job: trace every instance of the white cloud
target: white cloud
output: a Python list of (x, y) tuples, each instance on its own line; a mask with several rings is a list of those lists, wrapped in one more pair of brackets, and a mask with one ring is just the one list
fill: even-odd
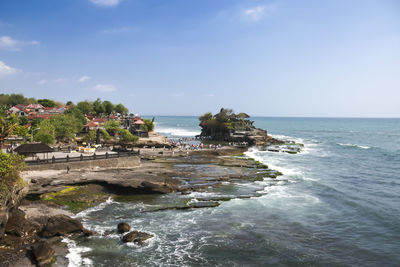
[(251, 20), (256, 21), (260, 20), (264, 18), (270, 14), (277, 8), (278, 4), (276, 3), (277, 2), (266, 5), (262, 5), (251, 8), (246, 9), (243, 11), (243, 15), (247, 18)]
[(43, 85), (47, 83), (47, 80), (43, 79), (38, 82), (39, 85)]
[(19, 41), (12, 38), (8, 36), (0, 36), (0, 49), (11, 50), (16, 51), (20, 50), (21, 46), (33, 45), (37, 45), (40, 43), (37, 41)]
[(18, 71), (18, 70), (7, 65), (2, 61), (0, 61), (0, 78), (17, 73)]
[(101, 6), (115, 6), (119, 4), (120, 2), (120, 0), (88, 0), (94, 4)]
[(91, 79), (91, 77), (86, 75), (83, 76), (78, 79), (78, 82), (82, 82), (80, 83), (87, 81)]
[(117, 89), (114, 85), (110, 84), (97, 84), (93, 89), (99, 92), (113, 92), (117, 90)]
[(266, 12), (267, 6), (256, 6), (258, 7), (248, 8), (250, 9), (245, 9), (243, 12), (244, 15), (249, 18), (256, 21), (262, 19), (260, 18), (264, 17)]

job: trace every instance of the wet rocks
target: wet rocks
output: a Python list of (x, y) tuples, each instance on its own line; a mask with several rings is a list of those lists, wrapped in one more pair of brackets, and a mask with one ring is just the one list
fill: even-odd
[(199, 202), (194, 202), (189, 204), (190, 207), (193, 208), (203, 208), (216, 207), (220, 205), (218, 202), (210, 201), (197, 201)]
[(122, 240), (124, 243), (131, 242), (136, 243), (140, 245), (142, 245), (144, 242), (145, 241), (152, 237), (153, 237), (153, 235), (143, 232), (135, 231), (133, 231), (123, 236)]
[(84, 228), (81, 222), (68, 216), (64, 215), (55, 215), (57, 216), (50, 217), (47, 223), (42, 232), (42, 237), (65, 236), (71, 234), (78, 234), (91, 235), (95, 234), (95, 233)]
[(129, 232), (131, 228), (131, 226), (129, 224), (125, 223), (119, 223), (117, 227), (118, 231), (118, 233), (122, 233)]
[(34, 258), (39, 266), (43, 266), (50, 265), (54, 259), (53, 258), (55, 251), (50, 245), (47, 241), (42, 240), (38, 240), (32, 247), (32, 251)]

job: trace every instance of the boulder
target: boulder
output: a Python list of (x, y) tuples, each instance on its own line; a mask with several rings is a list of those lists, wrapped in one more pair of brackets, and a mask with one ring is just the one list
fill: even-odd
[(53, 256), (55, 252), (55, 250), (51, 247), (47, 241), (41, 240), (33, 244), (32, 249), (33, 255), (38, 265), (38, 266), (42, 266), (49, 265), (53, 260)]
[(23, 211), (18, 209), (14, 209), (10, 214), (10, 216), (5, 227), (5, 232), (9, 235), (13, 235), (17, 237), (23, 237), (30, 236), (34, 234), (39, 231), (40, 231), (40, 226), (38, 223), (31, 221), (26, 220), (26, 216), (24, 212)]
[(129, 224), (122, 222), (123, 223), (119, 223), (117, 227), (118, 231), (118, 233), (120, 233), (129, 232), (131, 228)]
[(42, 237), (64, 236), (71, 234), (75, 234), (75, 233), (87, 235), (91, 235), (95, 234), (95, 233), (84, 228), (80, 221), (77, 220), (65, 215), (55, 215), (57, 216), (50, 217), (47, 223), (42, 232)]
[(153, 235), (146, 233), (137, 231), (133, 231), (123, 236), (123, 237), (122, 241), (126, 243), (127, 242), (133, 242), (138, 244), (141, 245), (148, 239), (152, 237), (153, 237)]

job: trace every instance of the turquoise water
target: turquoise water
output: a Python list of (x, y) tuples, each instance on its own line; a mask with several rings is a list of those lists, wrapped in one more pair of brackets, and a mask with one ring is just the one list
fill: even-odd
[[(77, 266), (228, 266), (264, 266), (268, 265), (289, 266), (400, 266), (400, 119), (333, 119), (311, 118), (253, 118), (257, 127), (267, 129), (273, 136), (305, 143), (304, 152), (295, 155), (262, 151), (251, 149), (247, 154), (282, 172), (279, 182), (266, 181), (251, 183), (243, 183), (223, 187), (220, 192), (198, 193), (206, 195), (256, 191), (262, 196), (249, 199), (236, 199), (223, 203), (217, 208), (182, 211), (168, 211), (145, 213), (140, 212), (156, 203), (173, 200), (174, 195), (152, 196), (147, 200), (129, 203), (108, 202), (79, 214), (86, 227), (100, 231), (113, 228), (120, 221), (127, 221), (136, 229), (152, 233), (156, 236), (144, 247), (122, 244), (116, 235), (106, 238), (93, 238), (71, 245), (71, 257)], [(199, 132), (198, 121), (196, 117), (156, 117), (156, 130), (170, 137), (189, 137)]]

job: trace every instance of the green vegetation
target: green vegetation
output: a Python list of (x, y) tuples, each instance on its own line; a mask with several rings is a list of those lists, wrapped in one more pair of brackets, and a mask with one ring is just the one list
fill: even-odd
[[(19, 104), (23, 104), (38, 103), (46, 107), (54, 107), (63, 106), (63, 104), (50, 99), (42, 99), (26, 98), (21, 94), (0, 94), (0, 145), (4, 140), (8, 136), (14, 135), (25, 138), (25, 140), (29, 140), (33, 131), (33, 140), (47, 144), (53, 144), (56, 142), (68, 142), (75, 138), (81, 131), (87, 120), (85, 116), (90, 114), (102, 117), (114, 113), (127, 114), (129, 111), (124, 105), (120, 104), (115, 105), (109, 101), (103, 101), (99, 98), (92, 102), (86, 100), (80, 102), (75, 105), (72, 101), (67, 101), (68, 108), (64, 114), (51, 116), (48, 120), (40, 118), (29, 119), (25, 116), (18, 116), (14, 114), (6, 116), (6, 111), (12, 106)], [(104, 139), (109, 140), (117, 133), (121, 135), (121, 143), (132, 142), (136, 141), (139, 137), (134, 136), (128, 131), (121, 128), (120, 122), (110, 120), (105, 125), (105, 130), (101, 130), (100, 134)], [(84, 140), (92, 142), (96, 141), (97, 133), (90, 131), (84, 138)], [(142, 126), (150, 131), (154, 129), (154, 122), (149, 120), (144, 120), (145, 124)], [(30, 123), (30, 128), (25, 126)]]
[(68, 115), (64, 115), (54, 116), (50, 119), (50, 123), (54, 126), (55, 132), (55, 137), (57, 141), (65, 141), (67, 142), (74, 138), (75, 134), (76, 134), (82, 129), (83, 125), (72, 115), (66, 114)]
[(34, 134), (34, 140), (38, 142), (41, 142), (45, 144), (53, 144), (55, 140), (55, 128), (50, 121), (46, 120), (43, 120), (38, 124), (38, 128), (33, 128), (34, 130), (37, 129), (39, 130), (35, 133)]
[(139, 139), (139, 137), (134, 135), (129, 132), (129, 130), (123, 129), (119, 129), (119, 132), (121, 137), (121, 141), (122, 143), (135, 142)]
[(55, 101), (47, 99), (39, 99), (37, 102), (43, 106), (46, 107), (56, 107), (57, 105)]
[(3, 143), (4, 139), (10, 135), (16, 129), (18, 125), (18, 117), (17, 119), (16, 115), (13, 114), (11, 115), (6, 117), (2, 116), (0, 116), (0, 145)]
[(123, 115), (124, 115), (128, 114), (129, 110), (123, 105), (121, 104), (117, 104), (115, 107), (115, 112), (119, 113)]
[[(122, 104), (118, 104), (116, 105), (107, 100), (103, 101), (99, 98), (92, 102), (86, 101), (88, 100), (82, 101), (77, 103), (76, 107), (84, 114), (106, 115), (110, 115), (114, 113), (119, 113), (124, 115), (128, 114), (129, 110), (123, 105)], [(72, 106), (73, 104), (72, 102), (68, 102), (69, 106)]]
[(68, 186), (67, 188), (61, 191), (48, 193), (41, 196), (42, 200), (50, 201), (56, 203), (60, 205), (67, 206), (73, 213), (77, 213), (104, 201), (110, 196), (103, 192), (98, 188), (94, 186)]
[(215, 140), (224, 140), (229, 133), (233, 131), (243, 131), (250, 130), (253, 126), (253, 121), (248, 120), (249, 116), (245, 113), (235, 114), (232, 109), (226, 109), (222, 108), (219, 113), (214, 115), (210, 112), (208, 112), (203, 115), (199, 117), (200, 122), (200, 126), (202, 129), (201, 136), (211, 136)]
[(21, 94), (10, 94), (12, 95), (4, 94), (0, 94), (0, 105), (2, 106), (6, 106), (7, 108), (18, 104), (28, 104), (37, 103), (36, 99), (32, 98), (26, 98)]
[(141, 125), (140, 129), (146, 131), (150, 132), (154, 130), (154, 117), (153, 120), (145, 119), (143, 119), (143, 122), (146, 124)]
[(19, 175), (21, 171), (25, 168), (25, 163), (23, 157), (15, 154), (0, 153), (0, 202), (2, 206), (8, 198), (13, 189), (16, 184), (23, 184), (23, 182)]
[(95, 142), (97, 138), (97, 134), (95, 130), (89, 130), (89, 132), (84, 136), (83, 140), (86, 142), (91, 142), (91, 143)]

